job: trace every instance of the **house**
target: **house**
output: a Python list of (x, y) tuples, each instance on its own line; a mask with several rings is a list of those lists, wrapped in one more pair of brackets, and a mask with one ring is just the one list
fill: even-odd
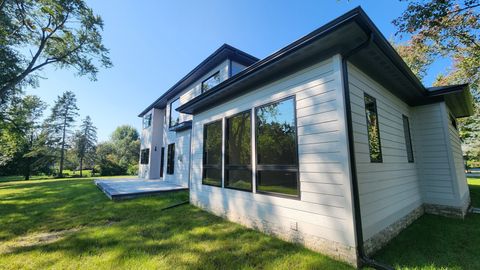
[(424, 87), (360, 7), (356, 8), (261, 60), (228, 45), (223, 45), (141, 113), (143, 124), (139, 177), (173, 182), (189, 187), (191, 204), (230, 220), (305, 246), (354, 265), (375, 264), (368, 257), (425, 212), (461, 218), (465, 216), (470, 200), (455, 119), (472, 115), (472, 99), (467, 85)]

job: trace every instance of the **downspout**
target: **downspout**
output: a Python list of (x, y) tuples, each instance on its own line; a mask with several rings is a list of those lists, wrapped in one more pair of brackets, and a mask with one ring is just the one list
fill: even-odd
[(375, 268), (376, 269), (393, 270), (394, 268), (390, 266), (376, 261), (366, 255), (364, 247), (363, 233), (360, 206), (360, 199), (356, 166), (354, 146), (354, 141), (351, 110), (350, 97), (347, 62), (348, 58), (371, 45), (374, 39), (374, 34), (371, 32), (367, 41), (366, 41), (342, 55), (342, 66), (343, 88), (344, 89), (347, 129), (349, 148), (349, 159), (351, 168), (351, 176), (353, 195), (354, 219), (355, 223), (357, 250), (360, 261), (360, 267), (366, 266)]

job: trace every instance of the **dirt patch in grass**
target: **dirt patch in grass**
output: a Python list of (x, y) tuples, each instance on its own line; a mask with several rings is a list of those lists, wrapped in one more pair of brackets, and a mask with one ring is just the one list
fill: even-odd
[(0, 254), (4, 254), (9, 253), (17, 249), (22, 248), (27, 248), (42, 245), (50, 244), (63, 239), (68, 235), (80, 231), (80, 227), (71, 229), (56, 231), (36, 233), (30, 234), (16, 238), (1, 245), (0, 246)]

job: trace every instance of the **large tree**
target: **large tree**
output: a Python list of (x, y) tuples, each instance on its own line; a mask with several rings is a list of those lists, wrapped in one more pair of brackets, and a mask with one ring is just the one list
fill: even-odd
[(411, 58), (416, 56), (407, 52), (416, 52), (418, 57), (412, 61), (427, 66), (440, 57), (452, 59), (453, 66), (447, 70), (442, 78), (444, 83), (469, 83), (472, 91), (477, 100), (480, 99), (479, 91), (480, 79), (480, 0), (465, 0), (461, 1), (449, 0), (425, 0), (421, 1), (410, 1), (406, 9), (401, 16), (393, 21), (398, 30), (397, 35), (406, 35), (410, 37), (409, 43), (410, 47), (403, 55), (406, 59)]
[(52, 143), (57, 145), (60, 150), (60, 154), (59, 177), (63, 177), (63, 171), (65, 156), (65, 151), (67, 146), (67, 139), (70, 134), (71, 136), (72, 129), (75, 119), (78, 115), (78, 108), (76, 104), (76, 98), (74, 93), (70, 91), (65, 91), (62, 95), (58, 97), (52, 109), (51, 114), (46, 120), (46, 125), (48, 129), (49, 134), (52, 139)]
[(79, 75), (88, 75), (94, 81), (100, 67), (108, 67), (112, 65), (108, 55), (109, 51), (103, 44), (101, 34), (103, 30), (103, 20), (90, 9), (83, 0), (0, 0), (0, 60), (0, 104), (14, 89), (26, 84), (36, 85), (37, 71), (48, 65), (54, 65), (58, 68), (66, 68), (70, 67), (76, 69)]
[(475, 99), (475, 108), (473, 116), (458, 120), (459, 133), (462, 140), (464, 152), (470, 162), (480, 160), (479, 142), (480, 138), (480, 6), (480, 0), (465, 0), (461, 1), (447, 0), (425, 0), (421, 1), (409, 1), (407, 8), (400, 17), (393, 21), (398, 30), (397, 35), (410, 37), (408, 42), (393, 45), (419, 78), (423, 78), (430, 65), (440, 58), (447, 58), (451, 60), (452, 66), (446, 68), (435, 80), (434, 85), (443, 85), (469, 83), (471, 91)]
[(116, 158), (119, 165), (127, 169), (129, 165), (138, 164), (138, 158), (140, 145), (139, 134), (137, 130), (133, 126), (123, 125), (115, 129), (111, 136), (111, 141), (113, 145)]
[(9, 164), (16, 168), (10, 168), (9, 171), (23, 174), (26, 180), (28, 180), (32, 171), (39, 158), (37, 146), (41, 131), (41, 126), (39, 122), (47, 105), (36, 96), (27, 95), (23, 97), (17, 94), (11, 101), (6, 108), (0, 115), (0, 130), (2, 130), (0, 137), (0, 165), (4, 166)]
[(82, 124), (80, 125), (80, 129), (75, 133), (74, 142), (75, 146), (74, 147), (76, 155), (79, 161), (80, 172), (80, 176), (82, 176), (83, 165), (86, 158), (92, 161), (95, 150), (97, 139), (97, 128), (93, 124), (90, 117), (88, 116), (82, 120)]

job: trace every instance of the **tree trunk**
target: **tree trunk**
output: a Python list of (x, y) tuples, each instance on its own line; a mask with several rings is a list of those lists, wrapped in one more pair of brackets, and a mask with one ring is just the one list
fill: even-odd
[(60, 178), (63, 177), (64, 156), (65, 146), (66, 128), (67, 122), (68, 108), (64, 116), (63, 131), (62, 138), (60, 164), (60, 171), (59, 176)]
[(80, 177), (83, 177), (82, 170), (83, 172), (83, 157), (81, 157), (80, 160)]

